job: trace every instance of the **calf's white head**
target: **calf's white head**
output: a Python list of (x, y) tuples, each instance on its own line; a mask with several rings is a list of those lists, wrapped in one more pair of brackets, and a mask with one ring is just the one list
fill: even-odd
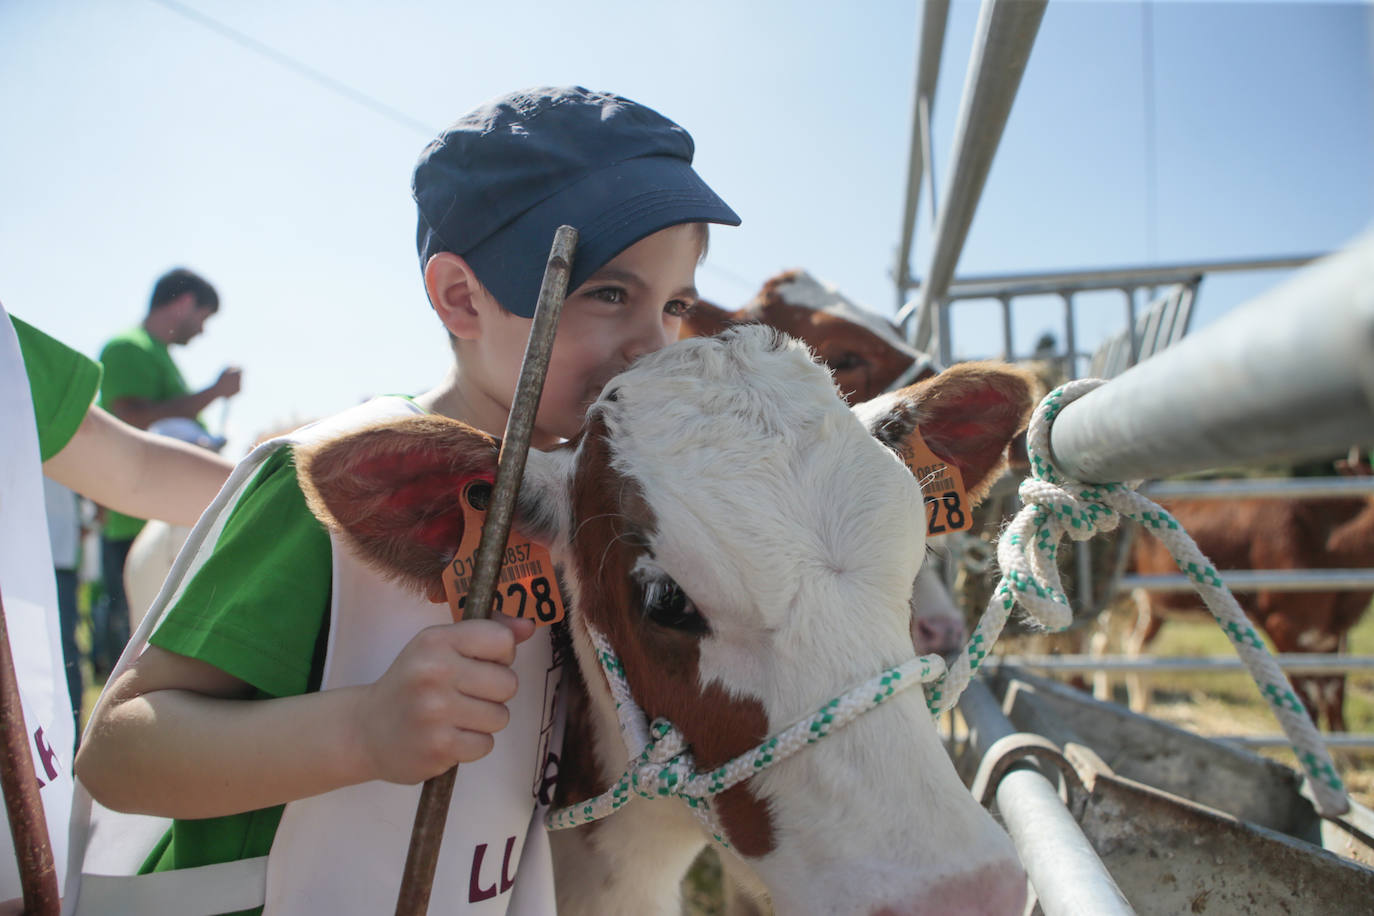
[[(613, 706), (586, 633), (590, 625), (618, 652), (634, 699), (649, 718), (668, 718), (684, 734), (702, 771), (718, 766), (870, 677), (912, 656), (909, 597), (923, 554), (925, 515), (918, 483), (902, 459), (915, 426), (933, 450), (959, 467), (970, 492), (978, 492), (1000, 472), (1003, 450), (1030, 410), (1029, 388), (1022, 373), (988, 366), (960, 367), (892, 396), (861, 419), (840, 401), (829, 373), (797, 342), (761, 327), (742, 327), (716, 337), (684, 341), (642, 358), (606, 385), (580, 437), (553, 451), (529, 454), (516, 527), (548, 546), (561, 567), (572, 610), (569, 619), (589, 704), (583, 730), (571, 725), (558, 792), (567, 803), (601, 792), (626, 764)], [(919, 691), (911, 689), (826, 739), (718, 796), (712, 803), (732, 849), (765, 884), (779, 913), (1020, 913), (1025, 881), (1007, 838), (956, 778)], [(494, 474), (497, 447), (492, 438), (456, 422), (434, 417), (395, 422), (322, 445), (299, 459), (313, 509), (377, 567), (417, 590), (436, 596), (439, 574), (462, 537), (458, 495), (467, 479)], [(579, 833), (617, 861), (609, 880), (634, 884), (675, 844), (645, 833), (699, 830), (677, 801), (639, 802)]]

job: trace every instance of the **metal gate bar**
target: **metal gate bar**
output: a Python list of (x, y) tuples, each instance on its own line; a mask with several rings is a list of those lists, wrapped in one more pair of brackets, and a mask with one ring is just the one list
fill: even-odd
[(1299, 272), (1293, 278), (1064, 408), (1050, 433), (1054, 460), (1069, 476), (1092, 483), (1170, 476), (1222, 466), (1326, 457), (1344, 451), (1353, 443), (1374, 441), (1374, 295), (1374, 236), (1370, 234), (1343, 251)]
[[(994, 789), (997, 806), (1042, 908), (1048, 914), (1099, 914), (1105, 916), (1135, 913), (1059, 796), (1057, 789), (1036, 769), (1021, 767), (1008, 771)], [(982, 760), (993, 743), (1016, 732), (983, 681), (973, 680), (960, 699), (958, 708), (970, 730), (970, 750)]]

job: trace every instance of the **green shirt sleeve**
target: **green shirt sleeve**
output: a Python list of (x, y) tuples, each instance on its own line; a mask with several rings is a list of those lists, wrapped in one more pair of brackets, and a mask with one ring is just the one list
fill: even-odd
[(316, 687), (316, 649), (329, 612), (332, 575), (331, 545), (327, 532), (308, 510), (298, 483), (292, 450), (284, 447), (268, 459), (234, 507), (213, 550), (149, 640), (163, 649), (202, 660), (244, 681), (268, 697), (298, 695)]
[(116, 400), (127, 397), (154, 400), (162, 399), (162, 372), (149, 353), (132, 340), (125, 338), (115, 338), (101, 350), (100, 361), (104, 369), (104, 378), (101, 393), (101, 404), (107, 411)]
[(72, 438), (84, 419), (100, 384), (101, 368), (99, 364), (16, 317), (10, 316), (16, 332), (31, 391), (40, 447), (41, 460), (45, 462), (62, 450)]

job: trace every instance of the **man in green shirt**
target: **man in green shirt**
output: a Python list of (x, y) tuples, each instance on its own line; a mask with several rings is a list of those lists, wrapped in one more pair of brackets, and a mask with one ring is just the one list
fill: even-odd
[[(215, 383), (200, 391), (191, 392), (167, 349), (170, 344), (185, 345), (201, 333), (207, 319), (218, 311), (219, 299), (213, 286), (189, 269), (176, 268), (163, 275), (155, 284), (148, 311), (141, 324), (116, 335), (105, 345), (99, 358), (104, 371), (99, 405), (120, 419), (140, 429), (147, 429), (158, 421), (173, 418), (198, 419), (198, 413), (217, 399), (230, 397), (240, 390), (241, 370), (234, 366), (224, 369)], [(107, 509), (102, 534), (102, 570), (106, 596), (95, 613), (92, 656), (97, 669), (109, 670), (128, 638), (128, 609), (123, 582), (123, 568), (132, 543), (145, 521)]]

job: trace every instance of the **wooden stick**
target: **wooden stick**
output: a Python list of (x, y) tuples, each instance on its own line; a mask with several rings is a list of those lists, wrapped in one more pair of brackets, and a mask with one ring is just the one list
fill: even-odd
[(17, 858), (26, 916), (56, 916), (60, 911), (60, 900), (55, 866), (23, 711), (2, 602), (0, 598), (0, 734), (3, 740), (0, 777), (13, 844)]
[[(561, 226), (556, 232), (546, 268), (510, 414), (500, 448), (493, 493), (476, 554), (475, 567), (467, 607), (470, 618), (491, 618), (496, 585), (509, 532), (561, 308), (565, 298), (578, 233), (570, 226)], [(418, 805), (396, 910), (396, 916), (425, 916), (457, 772), (457, 766), (425, 782)]]

